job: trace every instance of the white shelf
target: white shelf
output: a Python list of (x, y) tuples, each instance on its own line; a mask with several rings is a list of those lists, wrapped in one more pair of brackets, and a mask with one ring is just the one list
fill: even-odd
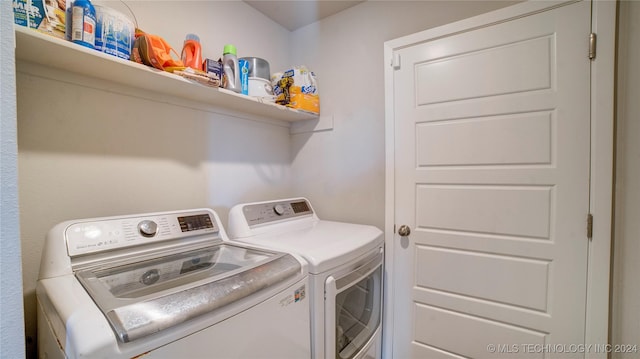
[(130, 87), (147, 90), (240, 112), (283, 121), (294, 122), (304, 120), (318, 119), (317, 115), (292, 109), (272, 103), (262, 102), (254, 98), (223, 89), (210, 87), (194, 82), (173, 74), (112, 56), (51, 36), (18, 25), (14, 25), (16, 37), (16, 59), (62, 70), (82, 75), (110, 81)]

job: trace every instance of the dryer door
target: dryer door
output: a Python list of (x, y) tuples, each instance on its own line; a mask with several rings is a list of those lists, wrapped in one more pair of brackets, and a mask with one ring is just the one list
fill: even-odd
[(346, 359), (356, 358), (363, 349), (367, 347), (370, 340), (380, 325), (382, 306), (382, 275), (383, 257), (382, 253), (377, 253), (374, 257), (352, 271), (343, 275), (329, 276), (325, 284), (326, 297), (325, 304), (325, 341), (327, 358)]

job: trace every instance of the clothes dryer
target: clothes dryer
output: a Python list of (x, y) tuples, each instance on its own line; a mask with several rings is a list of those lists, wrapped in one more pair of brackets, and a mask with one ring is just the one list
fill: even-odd
[(319, 219), (308, 200), (303, 197), (271, 201), (240, 204), (230, 209), (228, 231), (231, 238), (236, 241), (254, 245), (267, 246), (275, 250), (301, 255), (309, 264), (312, 335), (312, 352), (315, 359), (381, 358), (381, 335), (384, 241), (382, 231), (373, 226), (324, 220)]

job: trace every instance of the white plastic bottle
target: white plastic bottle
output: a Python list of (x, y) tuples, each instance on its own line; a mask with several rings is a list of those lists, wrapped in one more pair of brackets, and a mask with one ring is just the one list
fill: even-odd
[(224, 84), (224, 88), (240, 93), (241, 91), (240, 77), (236, 49), (234, 45), (228, 45), (230, 44), (224, 46), (223, 57), (223, 73), (225, 78)]

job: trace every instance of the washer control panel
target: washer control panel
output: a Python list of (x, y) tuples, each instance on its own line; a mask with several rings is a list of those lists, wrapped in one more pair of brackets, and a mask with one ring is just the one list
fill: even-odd
[(312, 214), (313, 210), (307, 200), (301, 199), (287, 201), (267, 202), (262, 203), (245, 205), (243, 208), (243, 213), (247, 223), (251, 226), (283, 220)]
[(67, 245), (68, 256), (74, 256), (105, 251), (143, 244), (160, 242), (172, 239), (192, 237), (203, 234), (215, 234), (219, 232), (219, 226), (216, 222), (213, 214), (205, 210), (171, 213), (153, 214), (142, 217), (133, 216), (129, 217), (96, 219), (73, 223), (67, 227), (65, 234)]

